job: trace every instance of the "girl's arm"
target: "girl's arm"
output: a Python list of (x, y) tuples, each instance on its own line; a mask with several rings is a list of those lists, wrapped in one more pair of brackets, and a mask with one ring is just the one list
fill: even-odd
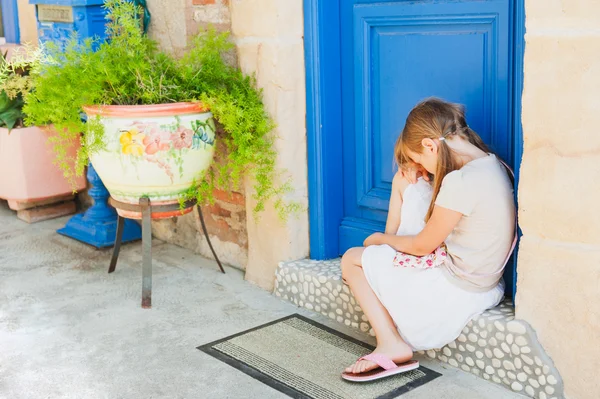
[(399, 236), (388, 234), (376, 233), (367, 238), (364, 244), (365, 246), (386, 244), (398, 251), (417, 256), (425, 256), (435, 251), (451, 233), (461, 219), (463, 215), (459, 212), (440, 207), (436, 205), (430, 219), (423, 230), (417, 236)]
[(403, 174), (400, 170), (395, 174), (392, 183), (392, 187), (387, 220), (384, 234), (395, 235), (400, 225), (401, 219), (401, 210), (403, 202), (402, 193), (403, 186), (402, 181), (404, 179)]

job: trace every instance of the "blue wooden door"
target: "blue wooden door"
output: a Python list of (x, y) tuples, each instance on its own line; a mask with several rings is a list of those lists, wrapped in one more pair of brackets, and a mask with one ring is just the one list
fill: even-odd
[(393, 147), (410, 109), (419, 101), (430, 96), (436, 96), (466, 105), (469, 124), (506, 161), (513, 163), (513, 144), (511, 84), (511, 5), (509, 0), (469, 1), (442, 0), (434, 1), (403, 1), (341, 0), (340, 7), (341, 89), (343, 160), (343, 216), (339, 225), (339, 254), (354, 246), (359, 246), (371, 232), (384, 231), (393, 174)]

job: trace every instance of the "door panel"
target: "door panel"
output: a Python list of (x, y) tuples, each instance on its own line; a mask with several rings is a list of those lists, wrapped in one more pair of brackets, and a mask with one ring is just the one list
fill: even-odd
[(433, 96), (466, 104), (468, 122), (501, 157), (512, 163), (512, 146), (510, 80), (510, 0), (487, 1), (381, 2), (382, 1), (341, 1), (341, 64), (344, 204), (342, 220), (339, 229), (339, 251), (341, 255), (347, 248), (361, 245), (365, 237), (376, 231), (383, 231), (387, 214), (393, 173), (393, 147), (411, 108), (420, 100)]

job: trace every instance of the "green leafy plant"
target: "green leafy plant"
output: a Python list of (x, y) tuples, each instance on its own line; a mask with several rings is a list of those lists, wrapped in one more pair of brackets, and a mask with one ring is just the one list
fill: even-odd
[(13, 128), (22, 126), (23, 115), (22, 111), (23, 101), (21, 97), (12, 99), (8, 97), (7, 93), (4, 90), (0, 92), (0, 127), (7, 127), (9, 134)]
[(275, 168), (276, 154), (271, 133), (274, 126), (263, 105), (261, 91), (257, 89), (254, 78), (243, 74), (239, 69), (225, 63), (224, 56), (234, 48), (226, 33), (216, 33), (213, 29), (197, 37), (189, 51), (180, 59), (158, 49), (157, 44), (145, 36), (140, 28), (140, 8), (125, 0), (108, 0), (105, 4), (108, 10), (107, 41), (86, 40), (80, 45), (75, 37), (62, 52), (54, 47), (46, 51), (46, 58), (32, 70), (33, 90), (26, 95), (25, 120), (28, 125), (54, 125), (58, 133), (55, 143), (58, 163), (68, 177), (74, 176), (70, 166), (73, 160), (68, 159), (64, 149), (83, 133), (84, 139), (76, 160), (76, 174), (82, 174), (90, 155), (103, 148), (103, 127), (98, 119), (91, 119), (84, 123), (81, 118), (82, 107), (86, 105), (135, 105), (169, 103), (185, 101), (201, 101), (208, 106), (222, 128), (218, 138), (224, 145), (218, 147), (216, 165), (198, 178), (195, 184), (182, 196), (181, 202), (194, 198), (201, 202), (211, 201), (214, 188), (230, 189), (238, 187), (245, 173), (250, 173), (254, 182), (255, 213), (263, 210), (267, 201), (272, 199), (282, 218), (301, 208), (298, 204), (282, 201), (283, 194), (292, 188)]
[(1, 54), (0, 63), (0, 127), (4, 127), (8, 129), (9, 133), (14, 128), (23, 127), (23, 120), (25, 116), (22, 109), (24, 104), (23, 97), (30, 91), (31, 85), (31, 79), (30, 72), (34, 65), (40, 60), (41, 52), (28, 47), (25, 47), (15, 50), (10, 60), (7, 59), (7, 52)]

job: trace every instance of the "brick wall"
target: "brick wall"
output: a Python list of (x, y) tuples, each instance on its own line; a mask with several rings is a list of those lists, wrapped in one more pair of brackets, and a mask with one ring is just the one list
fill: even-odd
[[(238, 192), (227, 192), (216, 189), (214, 204), (202, 207), (204, 217), (211, 241), (220, 260), (225, 263), (241, 269), (245, 268), (247, 261), (248, 243), (247, 236), (245, 198), (243, 194)], [(155, 237), (164, 241), (187, 248), (208, 258), (213, 258), (212, 254), (203, 234), (196, 210), (194, 212), (180, 217), (157, 221), (153, 221), (153, 233)]]

